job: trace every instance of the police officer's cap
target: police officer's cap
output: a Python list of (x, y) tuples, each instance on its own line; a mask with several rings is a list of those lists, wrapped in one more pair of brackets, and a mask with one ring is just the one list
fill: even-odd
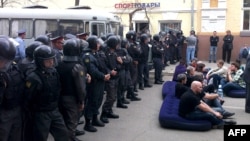
[(20, 30), (19, 29), (17, 33), (19, 34), (23, 34), (27, 32), (26, 31), (25, 29), (21, 29)]
[(78, 33), (77, 36), (85, 36), (90, 34), (90, 32), (81, 32), (83, 33)]
[(49, 39), (53, 42), (54, 42), (60, 39), (63, 39), (63, 36), (56, 36)]
[(65, 34), (65, 39), (75, 39), (77, 37), (75, 35), (68, 33), (69, 34)]

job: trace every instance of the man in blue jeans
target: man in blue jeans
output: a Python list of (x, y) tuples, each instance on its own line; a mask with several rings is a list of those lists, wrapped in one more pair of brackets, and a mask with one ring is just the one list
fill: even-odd
[(234, 121), (225, 121), (221, 118), (223, 118), (222, 114), (215, 109), (212, 108), (200, 99), (198, 95), (202, 92), (202, 83), (198, 81), (193, 81), (191, 85), (191, 89), (183, 94), (180, 99), (179, 108), (179, 115), (185, 118), (192, 120), (207, 120), (212, 123), (213, 128), (221, 129), (225, 127), (223, 126), (226, 124), (236, 124), (236, 122)]
[(212, 60), (214, 63), (216, 63), (217, 48), (217, 45), (219, 41), (219, 36), (218, 38), (217, 33), (218, 32), (214, 31), (212, 36), (210, 36), (210, 53), (209, 58), (209, 62), (210, 64)]
[(186, 56), (187, 65), (189, 65), (191, 61), (189, 60), (192, 60), (194, 57), (195, 51), (195, 47), (197, 43), (197, 36), (196, 38), (194, 30), (191, 30), (190, 33), (190, 37), (189, 35), (186, 39), (187, 43)]

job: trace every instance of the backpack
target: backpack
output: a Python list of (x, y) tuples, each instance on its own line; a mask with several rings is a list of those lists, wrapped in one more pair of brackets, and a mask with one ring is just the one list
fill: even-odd
[(247, 48), (244, 48), (242, 52), (242, 58), (247, 58), (249, 53)]

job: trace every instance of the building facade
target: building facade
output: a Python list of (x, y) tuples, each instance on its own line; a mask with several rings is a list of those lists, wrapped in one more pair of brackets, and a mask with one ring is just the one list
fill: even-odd
[[(226, 30), (231, 30), (232, 34), (234, 37), (234, 47), (232, 53), (231, 61), (233, 61), (237, 58), (241, 47), (247, 43), (250, 47), (250, 42), (249, 38), (250, 34), (249, 27), (250, 29), (250, 0), (174, 0), (118, 0), (110, 0), (106, 1), (100, 0), (90, 1), (80, 0), (80, 5), (84, 5), (89, 6), (93, 9), (105, 10), (114, 13), (118, 15), (124, 28), (124, 35), (128, 30), (132, 29), (138, 32), (149, 31), (152, 35), (163, 31), (176, 30), (174, 31), (182, 30), (185, 36), (189, 35), (190, 30), (195, 30), (196, 33), (199, 39), (199, 47), (198, 58), (202, 60), (208, 60), (209, 52), (209, 38), (212, 34), (213, 31), (216, 31), (220, 39), (218, 49), (217, 58), (222, 59), (222, 42), (223, 37), (226, 33)], [(61, 0), (44, 0), (36, 3), (38, 4), (45, 5), (51, 8), (66, 8), (74, 5), (75, 1)]]

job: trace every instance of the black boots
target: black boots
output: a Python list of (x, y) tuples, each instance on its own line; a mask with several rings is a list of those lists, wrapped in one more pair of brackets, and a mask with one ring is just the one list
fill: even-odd
[(96, 132), (97, 130), (92, 124), (90, 119), (86, 118), (84, 119), (86, 119), (86, 123), (84, 127), (84, 131), (85, 130), (89, 132)]
[(107, 118), (115, 118), (113, 119), (119, 118), (119, 115), (114, 114), (112, 109), (110, 109), (107, 114)]
[(123, 109), (129, 108), (121, 102), (117, 102), (117, 108), (125, 108)]
[(100, 120), (104, 123), (109, 123), (109, 121), (107, 117), (107, 111), (102, 111), (100, 118)]
[(132, 87), (128, 89), (127, 92), (127, 98), (128, 98), (132, 101), (140, 101), (141, 99), (135, 96), (137, 95), (135, 94)]
[(143, 84), (140, 83), (139, 85), (139, 89), (142, 90), (144, 90), (144, 88)]
[(94, 115), (93, 117), (92, 124), (93, 126), (104, 127), (106, 125), (101, 121), (99, 120), (97, 115)]

